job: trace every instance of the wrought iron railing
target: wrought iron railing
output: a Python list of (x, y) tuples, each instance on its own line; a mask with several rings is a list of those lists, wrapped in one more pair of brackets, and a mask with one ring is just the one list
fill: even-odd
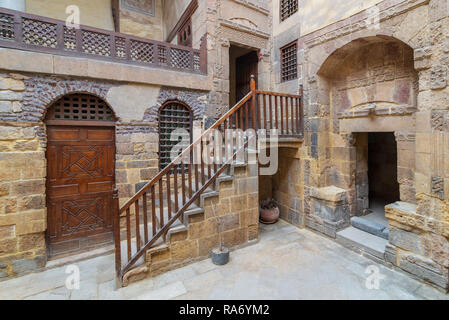
[(185, 72), (207, 74), (206, 55), (206, 36), (203, 36), (200, 49), (195, 49), (183, 46), (179, 46), (164, 42), (146, 39), (81, 25), (77, 28), (68, 27), (64, 21), (29, 14), (0, 7), (0, 47), (72, 56), (78, 56), (146, 66), (176, 70)]
[[(250, 85), (251, 91), (189, 146), (182, 151), (180, 155), (161, 171), (139, 191), (119, 208), (117, 191), (115, 194), (114, 227), (116, 266), (117, 278), (119, 287), (123, 277), (161, 237), (165, 236), (170, 228), (178, 219), (184, 222), (183, 214), (231, 164), (247, 147), (249, 139), (239, 142), (236, 138), (239, 132), (244, 132), (249, 129), (260, 130), (277, 130), (279, 137), (303, 138), (303, 109), (300, 95), (279, 94), (271, 92), (257, 91), (254, 76)], [(216, 148), (207, 143), (211, 141), (224, 147)]]

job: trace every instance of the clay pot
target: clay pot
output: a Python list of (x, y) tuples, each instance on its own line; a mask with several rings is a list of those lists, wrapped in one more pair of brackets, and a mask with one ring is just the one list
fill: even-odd
[(272, 224), (276, 223), (279, 219), (280, 214), (279, 209), (277, 206), (276, 208), (270, 209), (260, 209), (260, 222), (264, 224)]

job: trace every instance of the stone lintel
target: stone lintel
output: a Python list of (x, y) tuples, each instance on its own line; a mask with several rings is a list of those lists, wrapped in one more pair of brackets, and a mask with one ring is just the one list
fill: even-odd
[(409, 115), (405, 116), (389, 116), (369, 117), (365, 117), (345, 119), (340, 119), (340, 132), (384, 132), (407, 131), (413, 131), (415, 127), (415, 119), (413, 115)]

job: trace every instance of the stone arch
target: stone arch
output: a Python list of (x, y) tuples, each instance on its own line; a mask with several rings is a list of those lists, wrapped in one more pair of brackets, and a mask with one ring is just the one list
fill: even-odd
[(81, 125), (89, 121), (106, 122), (115, 123), (117, 119), (115, 112), (106, 100), (98, 95), (86, 92), (75, 91), (58, 97), (46, 108), (44, 117), (46, 124), (49, 121), (79, 121)]
[[(313, 122), (315, 117), (322, 118), (326, 129), (319, 131), (311, 126), (312, 141), (311, 156), (322, 161), (327, 156), (326, 171), (317, 178), (320, 186), (336, 186), (349, 191), (350, 202), (355, 204), (352, 209), (351, 216), (367, 208), (368, 195), (365, 187), (368, 180), (362, 159), (368, 149), (367, 132), (395, 132), (397, 128), (403, 128), (405, 122), (410, 129), (414, 126), (413, 113), (417, 110), (418, 82), (418, 73), (415, 68), (414, 59), (414, 48), (407, 43), (390, 35), (378, 33), (364, 37), (353, 36), (343, 39), (333, 40), (327, 43), (327, 54), (323, 54), (323, 47), (313, 47), (313, 52), (309, 52), (309, 56), (313, 56), (311, 69), (315, 70), (308, 84), (310, 103), (308, 112), (309, 122)], [(331, 138), (334, 142), (325, 153), (315, 151), (320, 149), (317, 140)], [(346, 136), (354, 134), (356, 143), (346, 140)], [(321, 51), (322, 57), (314, 57)], [(401, 200), (407, 200), (401, 193)], [(401, 185), (403, 191), (408, 186)]]
[(337, 47), (331, 52), (327, 55), (322, 55), (320, 59), (322, 60), (321, 63), (317, 63), (319, 67), (315, 74), (321, 75), (325, 75), (328, 69), (335, 65), (340, 64), (350, 53), (360, 49), (368, 45), (377, 43), (388, 42), (400, 44), (409, 48), (412, 55), (412, 61), (413, 59), (413, 52), (414, 48), (410, 44), (403, 41), (392, 36), (380, 34), (376, 34), (375, 36), (370, 36), (362, 37), (354, 39), (346, 39)]
[(311, 62), (311, 69), (309, 74), (313, 76), (318, 74), (325, 62), (338, 52), (349, 50), (362, 44), (373, 40), (394, 41), (402, 43), (414, 50), (419, 48), (419, 44), (415, 43), (415, 41), (402, 37), (389, 28), (384, 27), (379, 30), (370, 30), (364, 29), (354, 34), (330, 40), (324, 43), (314, 44), (307, 49), (308, 55)]
[(159, 95), (156, 105), (146, 110), (144, 117), (145, 122), (158, 122), (158, 112), (161, 107), (166, 103), (170, 101), (177, 101), (186, 105), (192, 110), (193, 116), (193, 120), (199, 120), (203, 117), (205, 110), (207, 102), (207, 93), (200, 91), (186, 91), (174, 88), (162, 88)]
[(112, 84), (104, 82), (91, 81), (85, 80), (65, 79), (53, 77), (34, 77), (24, 80), (26, 89), (25, 88), (23, 103), (23, 120), (34, 122), (43, 122), (46, 116), (47, 110), (52, 104), (65, 95), (77, 93), (83, 93), (95, 96), (103, 100), (115, 112), (112, 107), (108, 104), (106, 96)]
[(316, 90), (330, 93), (323, 95), (317, 95), (317, 101), (318, 105), (326, 106), (334, 119), (333, 128), (334, 133), (338, 133), (338, 120), (343, 114), (351, 116), (367, 116), (371, 114), (387, 115), (392, 112), (397, 115), (411, 113), (416, 109), (418, 89), (418, 74), (414, 68), (413, 49), (402, 41), (390, 36), (373, 36), (375, 37), (358, 38), (335, 50), (325, 58), (316, 75)]

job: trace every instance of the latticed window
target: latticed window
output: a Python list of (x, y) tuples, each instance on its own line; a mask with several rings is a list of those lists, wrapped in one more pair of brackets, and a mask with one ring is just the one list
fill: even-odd
[(297, 41), (281, 48), (281, 81), (283, 82), (292, 80), (297, 78)]
[(111, 122), (115, 121), (114, 114), (107, 104), (102, 99), (92, 95), (86, 94), (69, 94), (56, 101), (48, 111), (46, 119), (52, 121), (92, 121)]
[[(184, 148), (191, 144), (192, 140), (192, 127), (193, 115), (191, 109), (186, 105), (176, 101), (164, 103), (159, 112), (159, 147), (160, 169), (164, 168), (171, 163), (171, 152), (175, 146), (180, 145)], [(185, 133), (182, 135), (175, 135), (177, 136), (175, 140), (171, 140), (173, 131), (177, 129), (185, 129)]]
[(186, 22), (180, 29), (178, 32), (178, 44), (180, 45), (192, 47), (192, 22), (191, 18), (186, 21)]
[(298, 0), (280, 0), (280, 15), (281, 21), (283, 21), (298, 11)]

